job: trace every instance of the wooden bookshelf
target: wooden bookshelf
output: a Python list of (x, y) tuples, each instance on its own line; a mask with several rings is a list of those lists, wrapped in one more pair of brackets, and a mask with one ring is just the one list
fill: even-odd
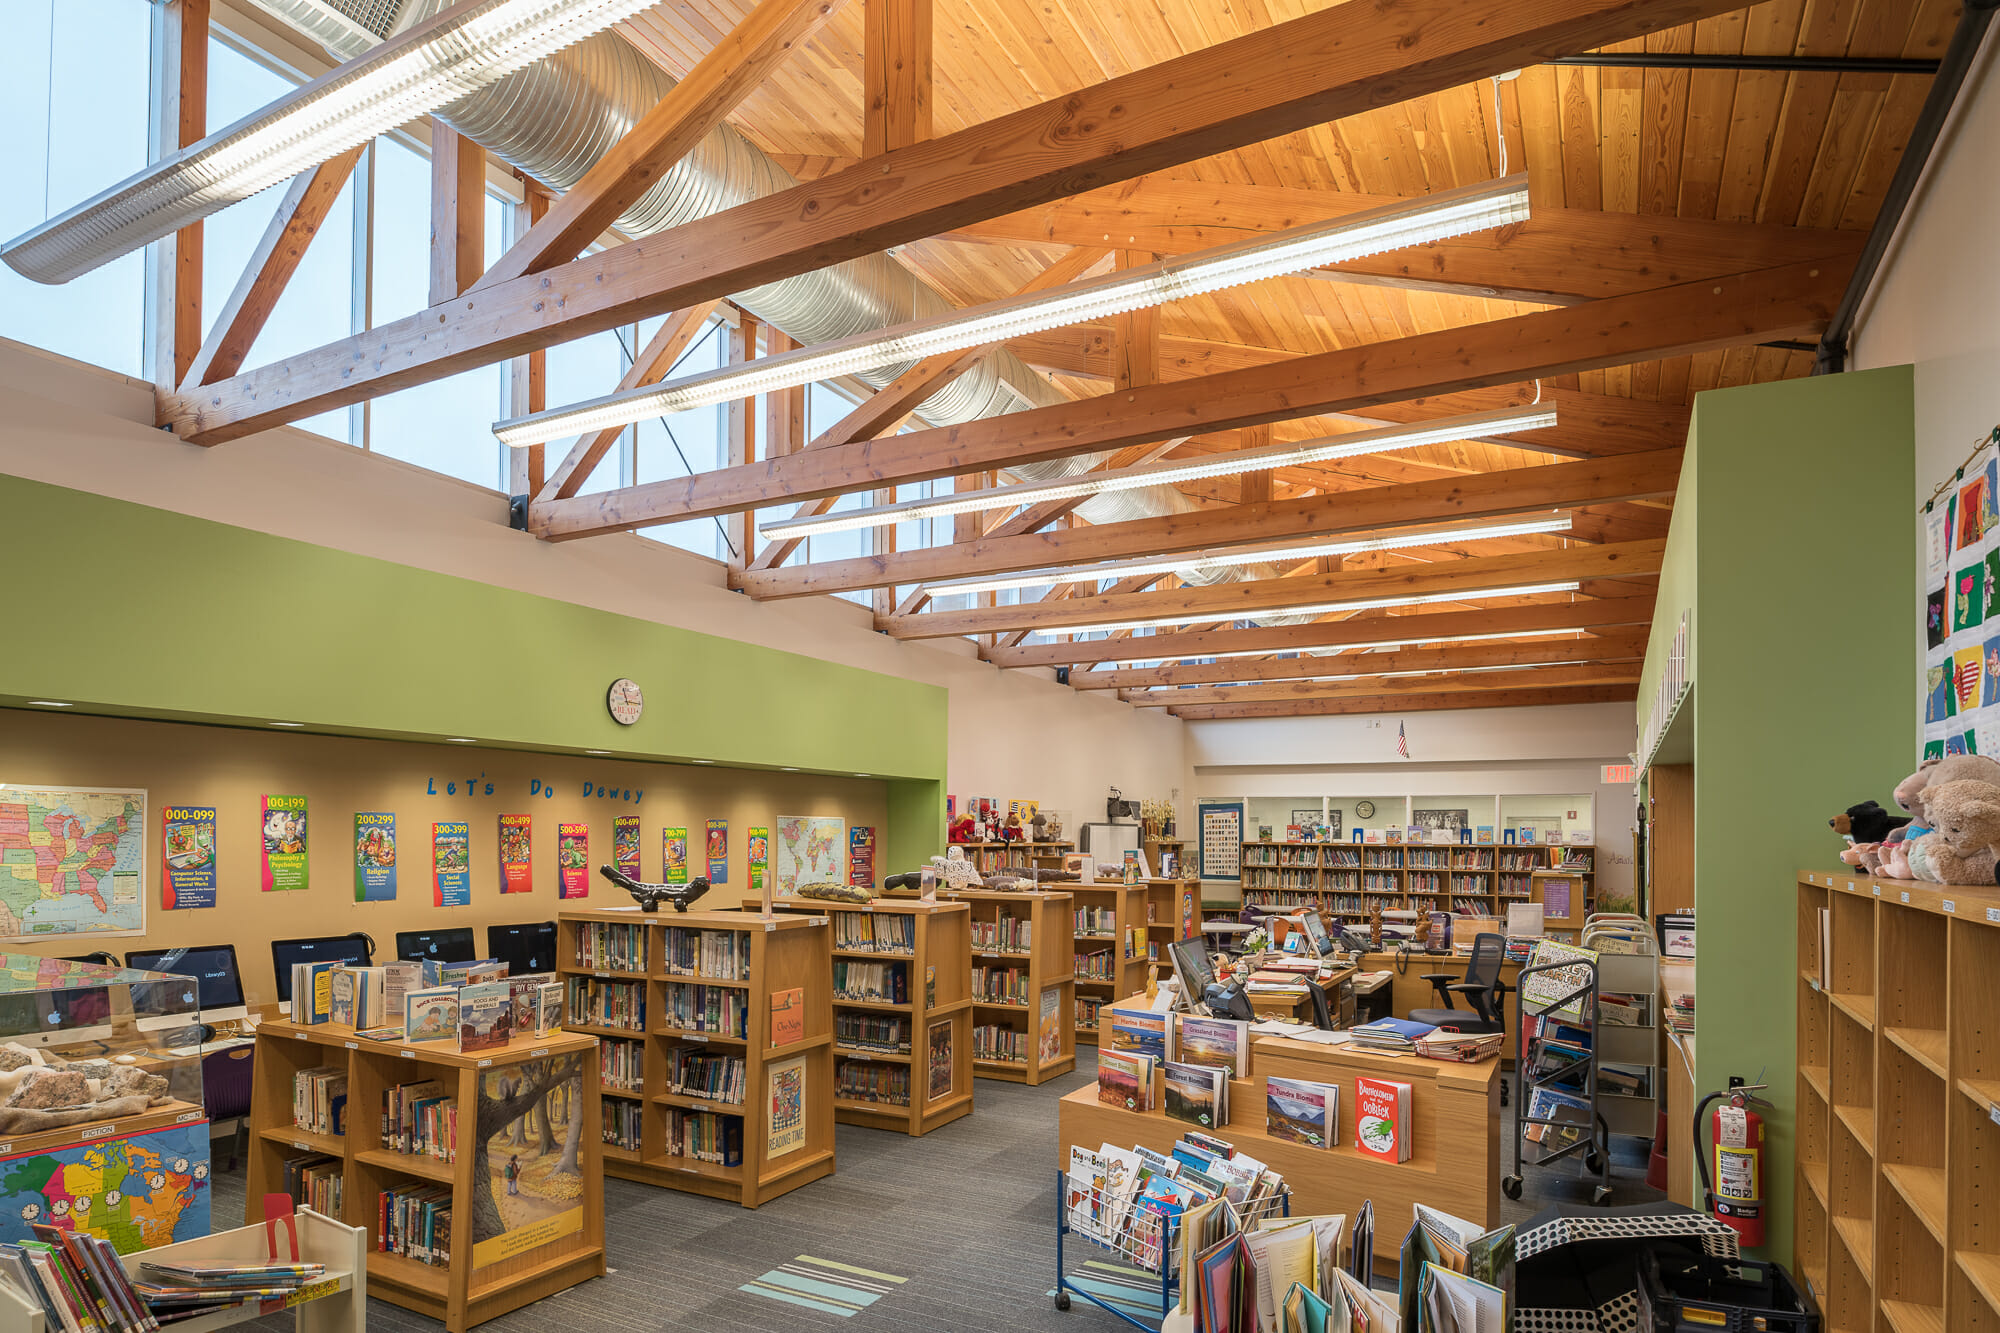
[(1252, 841), (1242, 844), (1240, 878), (1244, 905), (1286, 910), (1313, 905), (1334, 915), (1357, 917), (1380, 907), (1386, 910), (1451, 910), (1463, 914), (1504, 916), (1506, 904), (1532, 897), (1532, 873), (1568, 865), (1583, 882), (1587, 910), (1595, 910), (1595, 847), (1578, 844), (1371, 844), (1351, 842), (1297, 843)]
[[(557, 971), (564, 977), (571, 1029), (629, 1045), (623, 1054), (637, 1059), (637, 1077), (622, 1087), (610, 1079), (605, 1098), (625, 1126), (637, 1122), (637, 1148), (618, 1143), (619, 1126), (603, 1121), (605, 1170), (613, 1176), (719, 1198), (751, 1208), (835, 1171), (830, 921), (825, 914), (782, 915), (772, 921), (734, 910), (643, 913), (635, 907), (572, 910), (558, 913)], [(748, 961), (731, 976), (697, 975), (675, 969), (666, 947), (674, 931), (731, 932), (748, 948)], [(797, 1057), (804, 1059), (804, 1142), (775, 1156), (769, 1152), (772, 1068)], [(699, 1054), (735, 1056), (743, 1060), (743, 1099), (735, 1103), (672, 1090), (676, 1059)], [(674, 1150), (674, 1126), (702, 1114), (740, 1125), (741, 1162), (732, 1166)], [(580, 946), (604, 927), (643, 932), (644, 968), (584, 966)], [(794, 989), (803, 990), (803, 1038), (772, 1044), (772, 996)], [(614, 996), (643, 996), (643, 1022), (628, 1014), (598, 1014), (588, 1003), (599, 987), (619, 987)], [(729, 1021), (712, 1023), (700, 1018), (673, 1023), (674, 1000), (693, 1001), (696, 986), (704, 1003), (715, 996)]]
[(1073, 970), (1076, 998), (1073, 1015), (1076, 1041), (1090, 1044), (1096, 1043), (1097, 1008), (1145, 989), (1148, 888), (1146, 884), (1104, 883), (1093, 884), (1073, 883), (1064, 886), (1073, 897)]
[[(367, 1230), (367, 1294), (441, 1321), (451, 1333), (467, 1329), (604, 1273), (603, 1155), (590, 1129), (600, 1121), (596, 1039), (566, 1032), (518, 1037), (503, 1047), (461, 1054), (451, 1043), (415, 1044), (358, 1039), (351, 1028), (329, 1024), (303, 1026), (272, 1016), (257, 1027), (245, 1224), (262, 1222), (264, 1195), (283, 1192), (284, 1165), (293, 1158), (324, 1153), (344, 1162), (344, 1224)], [(482, 1079), (572, 1059), (581, 1070), (581, 1097), (573, 1113), (582, 1128), (576, 1151), (579, 1209), (512, 1232), (524, 1243), (480, 1264), (473, 1228), (482, 1186), (496, 1195), (502, 1188), (486, 1154), (476, 1151), (474, 1129)], [(400, 1084), (436, 1079), (452, 1092), (460, 1109), (460, 1149), (454, 1162), (390, 1151), (381, 1140), (382, 1094)], [(379, 1195), (385, 1189), (421, 1183), (448, 1187), (453, 1215), (452, 1261), (447, 1268), (380, 1251)], [(344, 1135), (312, 1133), (293, 1124), (294, 1075), (316, 1067), (346, 1068), (348, 1101)]]
[[(954, 901), (925, 902), (903, 898), (879, 898), (867, 906), (780, 897), (773, 907), (787, 913), (826, 914), (832, 922), (833, 960), (906, 962), (909, 1002), (892, 1006), (844, 1001), (836, 990), (831, 1004), (835, 1013), (835, 1121), (920, 1135), (971, 1113), (974, 1101), (971, 1057), (970, 904)], [(841, 1069), (848, 1064), (901, 1066), (911, 1071), (908, 1105), (855, 1100), (841, 1095)], [(839, 1029), (842, 1014), (873, 1018), (902, 1018), (907, 1037), (900, 1051), (863, 1050), (843, 1043)], [(843, 918), (908, 918), (914, 944), (910, 953), (844, 946), (862, 934), (843, 923)], [(948, 1031), (948, 1061), (933, 1062), (932, 1033), (942, 1023)], [(744, 911), (758, 911), (762, 899), (745, 896)]]
[[(971, 1025), (975, 1052), (971, 1068), (975, 1076), (1036, 1085), (1075, 1068), (1074, 896), (1068, 891), (939, 890), (940, 897), (970, 905), (969, 959), (974, 981)], [(977, 985), (977, 971), (1024, 969), (1026, 1004), (1006, 1003), (983, 997)], [(1027, 924), (1028, 948), (1019, 952), (980, 943), (982, 927), (995, 927), (1004, 920)], [(981, 1058), (976, 1053), (981, 1027), (997, 1031), (1024, 1045), (1027, 1059)], [(1049, 1025), (1042, 1023), (1042, 1005), (1052, 1005)]]
[(1793, 1269), (1810, 1284), (1828, 1330), (2000, 1330), (2000, 1051), (1989, 1037), (2000, 1018), (2000, 890), (1863, 878), (1837, 872), (1801, 872), (1797, 885), (1797, 1090)]
[(1034, 869), (1061, 870), (1063, 856), (1074, 850), (1074, 844), (1067, 841), (989, 841), (957, 844), (982, 876), (1003, 873), (1024, 874)]

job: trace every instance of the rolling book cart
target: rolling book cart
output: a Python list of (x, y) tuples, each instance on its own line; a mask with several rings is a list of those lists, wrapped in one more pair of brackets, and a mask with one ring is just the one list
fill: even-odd
[[(1540, 1167), (1581, 1154), (1586, 1170), (1599, 1178), (1592, 1192), (1592, 1202), (1601, 1206), (1611, 1199), (1608, 1128), (1598, 1106), (1598, 1043), (1592, 1040), (1585, 1056), (1547, 1075), (1539, 1074), (1549, 1039), (1539, 1021), (1547, 1018), (1576, 1027), (1588, 1026), (1593, 1034), (1601, 1031), (1598, 1009), (1600, 971), (1596, 963), (1575, 959), (1522, 967), (1516, 992), (1516, 1032), (1530, 1032), (1530, 1020), (1537, 1020), (1517, 1072), (1521, 1082), (1517, 1124), (1512, 1146), (1512, 1170), (1500, 1183), (1510, 1201), (1521, 1198), (1525, 1152), (1531, 1146), (1538, 1155), (1527, 1159), (1525, 1164)], [(1583, 1100), (1589, 1106), (1583, 1136), (1559, 1147), (1545, 1148), (1540, 1140), (1550, 1132), (1578, 1129), (1577, 1121), (1532, 1115), (1536, 1091), (1549, 1090)], [(1558, 983), (1546, 1000), (1530, 1000), (1529, 993), (1537, 976), (1553, 977)]]
[[(1114, 1198), (1091, 1179), (1057, 1171), (1056, 1285), (1053, 1303), (1058, 1310), (1070, 1310), (1073, 1296), (1086, 1300), (1135, 1327), (1154, 1333), (1152, 1327), (1093, 1293), (1069, 1276), (1067, 1247), (1078, 1240), (1087, 1244), (1086, 1255), (1102, 1250), (1119, 1264), (1148, 1274), (1158, 1282), (1133, 1280), (1133, 1305), (1157, 1292), (1162, 1322), (1178, 1307), (1181, 1276), (1179, 1270), (1180, 1219), (1138, 1209), (1133, 1198)], [(1243, 1231), (1249, 1231), (1265, 1216), (1290, 1216), (1290, 1187), (1283, 1192), (1237, 1213)]]

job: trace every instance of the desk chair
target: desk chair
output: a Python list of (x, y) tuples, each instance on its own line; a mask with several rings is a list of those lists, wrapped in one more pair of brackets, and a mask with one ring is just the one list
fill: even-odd
[(202, 1057), (204, 1107), (211, 1126), (219, 1122), (235, 1120), (229, 1169), (235, 1170), (248, 1139), (248, 1119), (251, 1109), (255, 1046), (236, 1046), (227, 1049), (212, 1051)]
[[(1464, 1035), (1503, 1032), (1504, 995), (1512, 990), (1501, 981), (1501, 967), (1505, 954), (1505, 937), (1492, 932), (1476, 935), (1462, 983), (1453, 973), (1423, 974), (1422, 979), (1430, 982), (1442, 1003), (1443, 1008), (1413, 1009), (1407, 1018)], [(1451, 996), (1454, 991), (1464, 995), (1470, 1008), (1465, 1010), (1456, 1009)]]

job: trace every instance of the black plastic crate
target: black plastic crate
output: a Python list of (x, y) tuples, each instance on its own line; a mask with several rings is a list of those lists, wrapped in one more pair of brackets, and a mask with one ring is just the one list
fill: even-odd
[(1809, 1294), (1798, 1287), (1781, 1265), (1756, 1260), (1669, 1256), (1647, 1251), (1639, 1260), (1640, 1329), (1659, 1333), (1817, 1333), (1820, 1322), (1818, 1308)]

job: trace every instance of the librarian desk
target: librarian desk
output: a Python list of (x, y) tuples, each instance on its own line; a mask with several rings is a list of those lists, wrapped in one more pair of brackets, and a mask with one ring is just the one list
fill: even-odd
[[(1406, 1019), (1412, 1010), (1440, 1007), (1438, 997), (1430, 982), (1423, 979), (1426, 974), (1453, 974), (1456, 981), (1463, 982), (1469, 958), (1461, 954), (1426, 954), (1413, 951), (1407, 957), (1406, 971), (1398, 971), (1398, 954), (1394, 952), (1372, 952), (1362, 956), (1358, 965), (1362, 972), (1388, 971), (1391, 975), (1391, 1005), (1393, 1016)], [(1510, 1040), (1503, 1044), (1503, 1050), (1512, 1051), (1514, 1026), (1510, 995), (1503, 997), (1501, 1020)], [(1511, 989), (1516, 986), (1520, 965), (1509, 961), (1501, 964), (1501, 981)], [(1469, 1011), (1473, 1008), (1462, 994), (1453, 994), (1452, 1007)]]
[[(1418, 1201), (1490, 1229), (1499, 1221), (1500, 1135), (1498, 1059), (1469, 1064), (1366, 1052), (1278, 1038), (1261, 1038), (1252, 1043), (1250, 1076), (1230, 1081), (1227, 1124), (1212, 1131), (1281, 1174), (1292, 1190), (1291, 1214), (1345, 1213), (1351, 1223), (1364, 1201), (1372, 1200), (1377, 1221), (1376, 1266), (1379, 1273), (1395, 1273), (1404, 1219)], [(1152, 1111), (1141, 1112), (1101, 1103), (1095, 1083), (1068, 1094), (1060, 1101), (1057, 1167), (1067, 1171), (1072, 1145), (1095, 1151), (1103, 1144), (1143, 1145), (1166, 1153), (1190, 1126), (1164, 1114), (1164, 1075), (1156, 1070)], [(1335, 1145), (1320, 1149), (1272, 1137), (1266, 1131), (1266, 1078), (1272, 1076), (1340, 1085), (1339, 1128)], [(1401, 1163), (1386, 1163), (1354, 1148), (1356, 1078), (1377, 1077), (1411, 1084), (1411, 1158)]]

